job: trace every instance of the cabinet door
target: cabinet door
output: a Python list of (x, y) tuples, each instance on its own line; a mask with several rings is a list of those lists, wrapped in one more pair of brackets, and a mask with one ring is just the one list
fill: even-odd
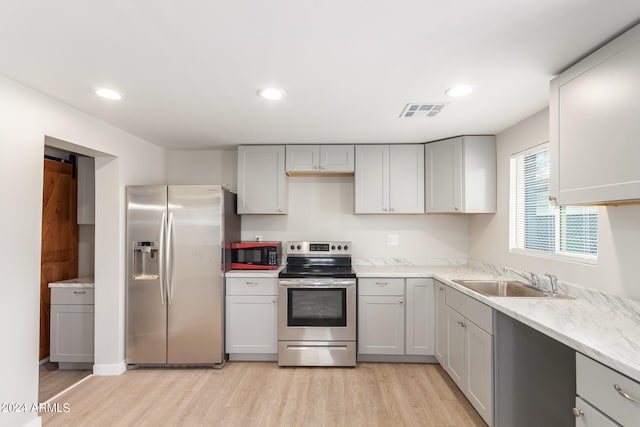
[(454, 310), (447, 306), (447, 338), (446, 361), (445, 368), (451, 377), (461, 390), (466, 391), (466, 347), (465, 330), (464, 326), (465, 318)]
[(317, 172), (320, 168), (320, 147), (317, 145), (286, 145), (286, 172)]
[(226, 353), (277, 353), (277, 296), (226, 296)]
[(556, 197), (559, 204), (582, 204), (640, 199), (640, 170), (637, 165), (640, 154), (640, 123), (638, 119), (640, 112), (640, 26), (637, 26), (559, 75), (551, 84), (550, 101), (551, 171), (551, 193)]
[(94, 158), (89, 157), (79, 156), (77, 160), (77, 224), (95, 224), (95, 165)]
[(362, 354), (395, 355), (404, 354), (404, 296), (360, 296), (358, 310), (358, 352)]
[(445, 212), (460, 212), (462, 208), (462, 137), (450, 139), (425, 144), (425, 176), (426, 212), (430, 213)]
[(239, 146), (238, 151), (238, 214), (285, 214), (287, 210), (285, 160), (285, 146)]
[(425, 213), (424, 202), (424, 145), (416, 144), (410, 145), (390, 145), (389, 150), (389, 211), (392, 213)]
[(50, 360), (54, 362), (94, 362), (94, 305), (73, 305), (53, 304), (51, 307), (51, 323), (50, 327), (51, 337)]
[(325, 172), (354, 173), (354, 145), (324, 145), (320, 147), (320, 171)]
[(434, 334), (435, 330), (434, 325), (435, 320), (434, 305), (434, 283), (433, 279), (406, 279), (406, 354), (419, 355), (434, 355)]
[(477, 326), (472, 322), (465, 320), (466, 350), (466, 388), (465, 393), (469, 400), (488, 425), (492, 425), (493, 402), (492, 371), (492, 336)]
[(356, 198), (355, 207), (355, 213), (389, 213), (389, 145), (356, 145), (356, 151), (355, 194)]
[(436, 327), (435, 336), (435, 357), (443, 367), (446, 363), (447, 318), (447, 314), (445, 300), (445, 285), (438, 282), (436, 282), (436, 288), (435, 292), (436, 296), (436, 305), (435, 309), (436, 313), (435, 320)]

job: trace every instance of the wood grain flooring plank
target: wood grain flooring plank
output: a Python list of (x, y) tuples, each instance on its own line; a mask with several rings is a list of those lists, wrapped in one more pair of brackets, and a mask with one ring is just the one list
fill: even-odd
[(42, 413), (44, 427), (67, 426), (196, 426), (250, 427), (257, 426), (297, 427), (317, 426), (324, 427), (393, 426), (448, 427), (485, 426), (478, 414), (450, 380), (442, 375), (438, 365), (407, 364), (361, 363), (355, 368), (279, 368), (273, 362), (229, 362), (222, 370), (200, 369), (141, 369), (128, 371), (117, 377), (92, 377), (59, 398), (57, 402), (71, 404), (71, 412), (66, 414), (54, 413)]

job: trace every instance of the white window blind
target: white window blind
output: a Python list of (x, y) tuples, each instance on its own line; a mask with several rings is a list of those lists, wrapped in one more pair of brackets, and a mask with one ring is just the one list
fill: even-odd
[(533, 253), (582, 258), (593, 262), (597, 256), (597, 207), (570, 206), (556, 207), (549, 202), (549, 180), (550, 166), (548, 145), (545, 144), (512, 156), (510, 167), (510, 247), (512, 251), (524, 251)]

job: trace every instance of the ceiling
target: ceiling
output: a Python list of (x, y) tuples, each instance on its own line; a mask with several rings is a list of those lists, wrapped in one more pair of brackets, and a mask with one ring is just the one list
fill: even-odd
[[(419, 0), (395, 1), (365, 0), (180, 1), (160, 0), (60, 1), (3, 0), (0, 4), (0, 74), (61, 101), (153, 143), (171, 149), (192, 149), (243, 144), (280, 143), (383, 143), (424, 142), (461, 134), (495, 134), (548, 105), (548, 84), (551, 77), (640, 19), (639, 0)], [(434, 117), (399, 118), (407, 103), (446, 102), (443, 111)], [(464, 98), (449, 98), (443, 92), (461, 81), (475, 86), (474, 94)], [(258, 89), (270, 86), (280, 87), (288, 94), (282, 101), (266, 101), (255, 95)], [(98, 98), (92, 91), (105, 86), (116, 89), (126, 96), (119, 102)]]

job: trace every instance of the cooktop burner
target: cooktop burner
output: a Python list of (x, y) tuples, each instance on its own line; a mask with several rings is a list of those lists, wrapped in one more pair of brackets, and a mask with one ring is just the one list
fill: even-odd
[(351, 242), (340, 241), (338, 242), (325, 241), (321, 242), (297, 242), (289, 242), (285, 245), (287, 256), (287, 266), (280, 272), (279, 277), (284, 278), (307, 278), (311, 277), (334, 278), (355, 278), (356, 275), (351, 266)]

